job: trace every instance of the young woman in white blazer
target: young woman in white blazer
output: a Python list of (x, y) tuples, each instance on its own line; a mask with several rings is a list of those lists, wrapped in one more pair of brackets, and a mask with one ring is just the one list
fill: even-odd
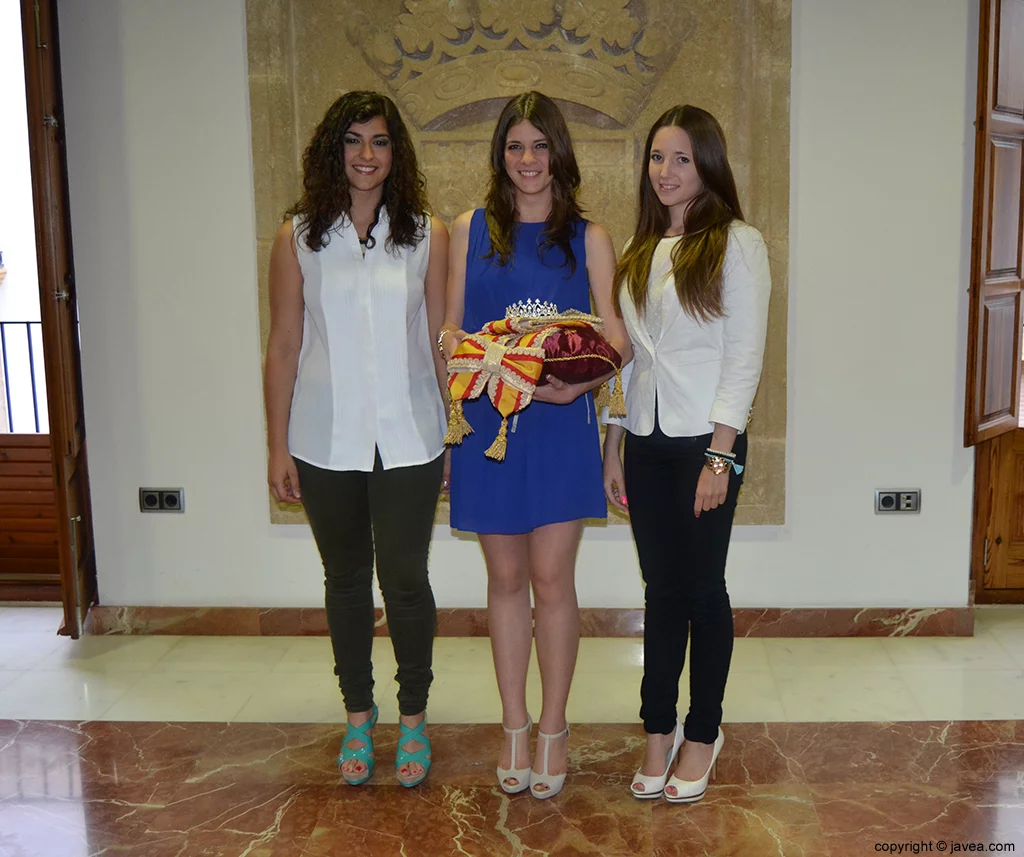
[[(618, 265), (613, 293), (633, 344), (634, 359), (625, 376), (627, 418), (609, 422), (605, 445), (604, 476), (608, 501), (629, 512), (646, 590), (644, 662), (640, 712), (648, 738), (645, 760), (633, 779), (631, 791), (640, 800), (664, 796), (672, 803), (691, 803), (702, 799), (723, 744), (722, 705), (733, 645), (732, 611), (725, 583), (726, 557), (747, 450), (745, 430), (762, 369), (770, 288), (768, 256), (761, 234), (743, 219), (721, 127), (710, 113), (689, 105), (673, 107), (657, 120), (648, 135), (645, 153), (646, 175), (640, 186), (637, 227)], [(689, 712), (682, 724), (677, 717), (678, 686), (689, 638), (691, 649)]]

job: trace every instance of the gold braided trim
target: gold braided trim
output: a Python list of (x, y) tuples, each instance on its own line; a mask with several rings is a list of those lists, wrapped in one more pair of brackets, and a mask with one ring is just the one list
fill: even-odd
[(584, 359), (599, 359), (604, 361), (613, 367), (617, 372), (619, 367), (612, 359), (604, 355), (596, 354), (588, 354), (584, 355), (576, 355), (564, 357), (545, 358), (544, 363), (555, 362), (563, 362)]
[(597, 358), (603, 360), (614, 368), (616, 382), (614, 391), (609, 390), (608, 382), (603, 383), (595, 397), (595, 406), (600, 409), (608, 406), (610, 417), (621, 418), (626, 416), (626, 409), (621, 372), (621, 368), (612, 360), (604, 355), (593, 354), (595, 355), (576, 355), (568, 357), (552, 358), (545, 359), (545, 363), (552, 362), (562, 362), (582, 359)]
[(460, 399), (454, 401), (451, 406), (449, 413), (449, 420), (448, 429), (443, 441), (445, 445), (456, 445), (461, 443), (465, 436), (472, 433), (473, 429), (465, 418), (463, 410), (463, 401)]
[[(476, 371), (482, 363), (483, 356), (453, 356), (447, 363), (450, 375), (457, 371)], [(512, 357), (521, 356), (544, 358), (543, 348), (539, 347), (514, 346), (506, 348), (505, 354)], [(486, 346), (476, 343), (482, 347), (486, 350)]]
[[(528, 394), (533, 392), (536, 387), (535, 383), (523, 378), (511, 368), (503, 365), (499, 366), (497, 372), (483, 370), (481, 358), (458, 357), (448, 361), (448, 374), (453, 375), (468, 372), (480, 373), (473, 387), (473, 393), (467, 398), (475, 398), (490, 379), (496, 375), (507, 385), (520, 392)], [(538, 348), (517, 347), (506, 349), (506, 356), (514, 357), (519, 356), (539, 357), (543, 359), (543, 350)]]
[(616, 418), (624, 418), (627, 414), (625, 400), (625, 394), (621, 370), (617, 370), (616, 374), (614, 391), (611, 393), (609, 405), (609, 416)]
[[(485, 372), (478, 368), (472, 370), (479, 373), (469, 393), (462, 398), (470, 399), (477, 398), (492, 381), (499, 379), (507, 386), (527, 396), (532, 396), (536, 388), (536, 383), (524, 378), (512, 369), (502, 365), (497, 372)], [(453, 371), (449, 374), (459, 374), (459, 371)]]
[(598, 330), (604, 328), (604, 319), (598, 316), (576, 310), (567, 310), (555, 316), (541, 317), (529, 317), (521, 316), (506, 319), (515, 331), (522, 333), (535, 331), (550, 326), (557, 326), (559, 322), (580, 322), (588, 324)]
[(512, 370), (507, 367), (502, 366), (498, 374), (505, 385), (523, 394), (529, 398), (533, 395), (536, 389), (536, 382), (529, 381), (524, 379)]
[(508, 418), (503, 416), (498, 435), (490, 447), (485, 452), (485, 456), (494, 460), (501, 461), (505, 459), (507, 448)]
[[(489, 380), (489, 376), (480, 373), (476, 378), (466, 394), (460, 397), (461, 400), (478, 398), (482, 394), (486, 387)], [(454, 372), (452, 374), (459, 374)]]

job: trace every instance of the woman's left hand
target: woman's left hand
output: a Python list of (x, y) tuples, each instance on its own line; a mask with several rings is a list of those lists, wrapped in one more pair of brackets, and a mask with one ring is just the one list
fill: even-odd
[(729, 483), (729, 471), (719, 474), (714, 473), (706, 467), (702, 467), (697, 486), (694, 509), (695, 517), (699, 518), (702, 512), (715, 509), (725, 501), (727, 495)]
[(572, 402), (587, 389), (586, 384), (569, 384), (549, 374), (546, 376), (547, 384), (536, 388), (532, 399), (536, 401), (558, 404), (568, 404)]
[(446, 446), (444, 453), (441, 493), (445, 495), (450, 494), (450, 480), (451, 458), (451, 448)]

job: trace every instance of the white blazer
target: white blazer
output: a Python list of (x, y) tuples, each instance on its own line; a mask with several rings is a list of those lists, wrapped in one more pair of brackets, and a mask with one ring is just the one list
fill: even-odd
[[(667, 284), (663, 293), (663, 320), (657, 341), (653, 340), (627, 290), (620, 295), (623, 318), (633, 346), (634, 359), (623, 372), (627, 416), (623, 419), (607, 418), (607, 422), (622, 425), (635, 436), (652, 434), (657, 400), (659, 428), (670, 437), (695, 437), (713, 432), (715, 422), (744, 432), (762, 371), (771, 283), (766, 245), (758, 230), (742, 221), (734, 221), (730, 228), (723, 270), (723, 317), (705, 323), (682, 310), (672, 281)], [(666, 277), (666, 270), (652, 270), (651, 277)]]

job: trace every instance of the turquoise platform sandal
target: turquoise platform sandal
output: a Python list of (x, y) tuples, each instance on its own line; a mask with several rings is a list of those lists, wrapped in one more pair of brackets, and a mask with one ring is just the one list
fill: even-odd
[[(431, 766), (431, 741), (422, 733), (427, 721), (425, 712), (424, 717), (416, 727), (409, 727), (399, 722), (400, 734), (396, 756), (395, 765), (396, 777), (401, 785), (408, 788), (415, 787), (424, 781)], [(418, 763), (424, 768), (422, 773), (416, 780), (404, 780), (399, 775), (399, 770), (408, 763)], [(424, 744), (421, 749), (414, 752), (404, 749), (405, 745), (414, 741)]]
[[(362, 761), (366, 766), (367, 770), (356, 778), (352, 778), (349, 774), (342, 770), (342, 776), (346, 783), (355, 786), (362, 785), (372, 777), (375, 765), (373, 739), (369, 732), (376, 725), (378, 718), (378, 706), (374, 704), (371, 717), (366, 723), (357, 726), (349, 722), (347, 726), (338, 760), (339, 770), (345, 762), (352, 760)], [(356, 749), (348, 748), (348, 743), (353, 740), (359, 740), (364, 745)]]

